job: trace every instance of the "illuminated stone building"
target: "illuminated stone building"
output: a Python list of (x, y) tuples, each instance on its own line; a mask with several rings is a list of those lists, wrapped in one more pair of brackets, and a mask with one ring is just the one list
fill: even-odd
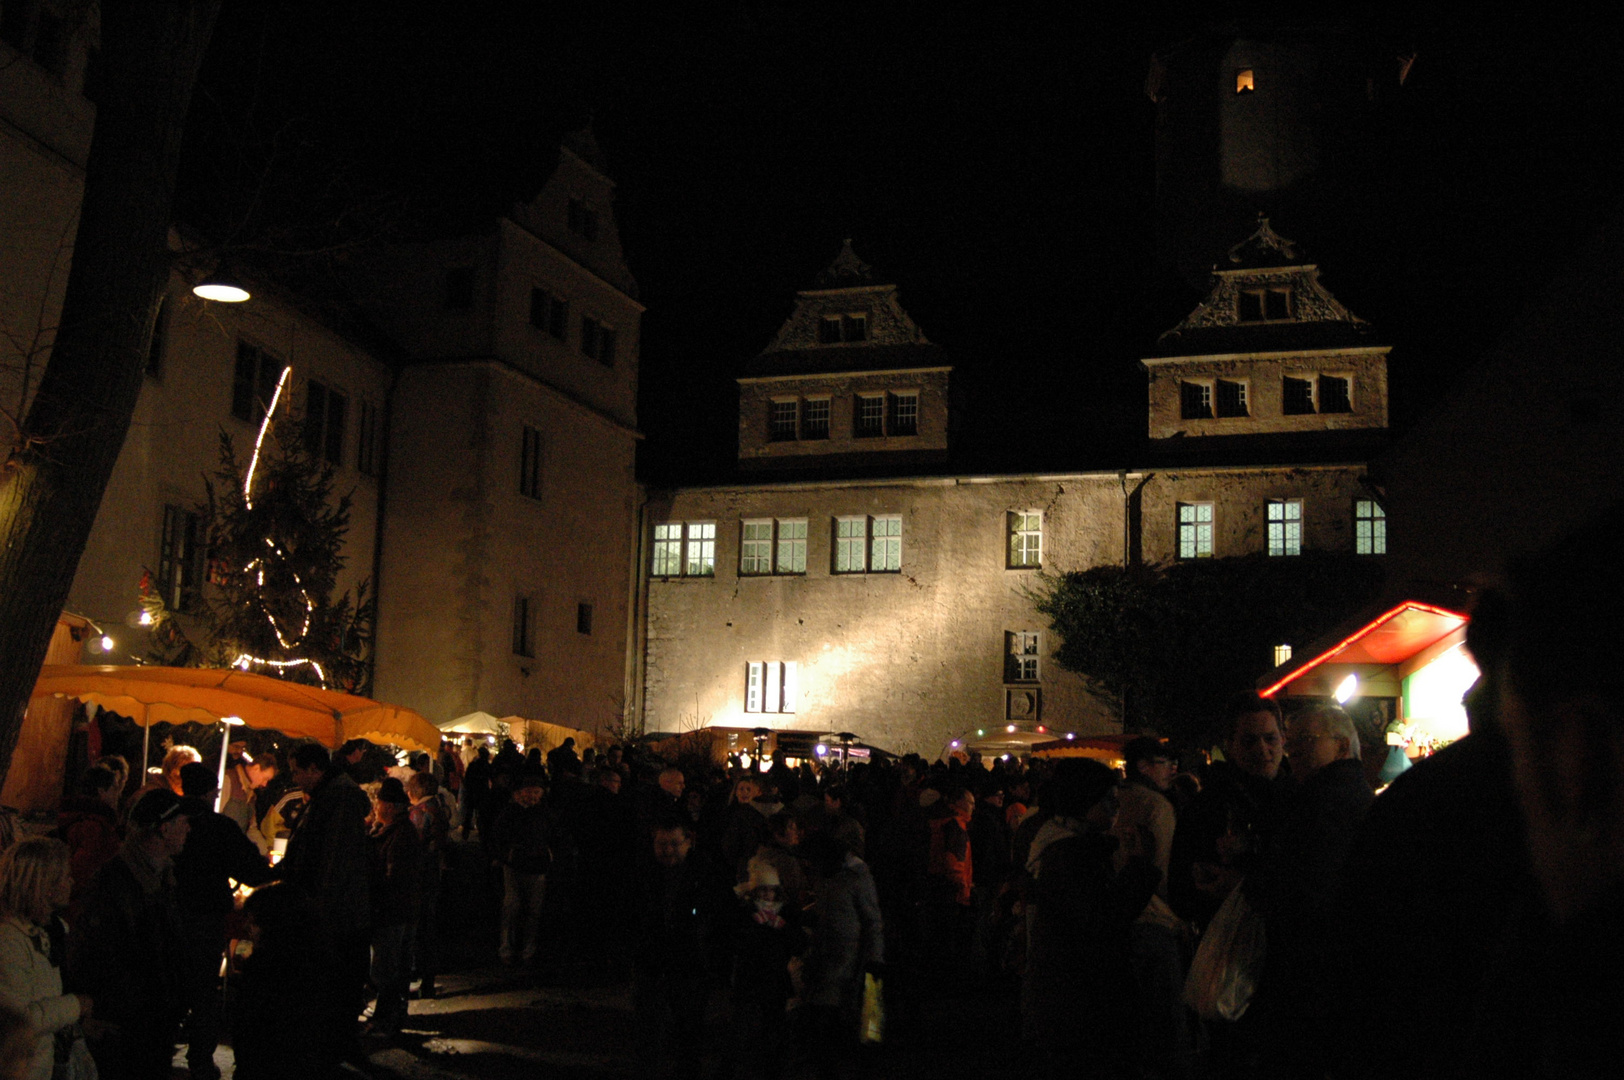
[(1139, 458), (1071, 472), (1020, 475), (972, 473), (943, 467), (952, 438), (948, 350), (937, 351), (847, 244), (740, 379), (738, 482), (650, 493), (645, 559), (644, 721), (650, 730), (685, 731), (707, 726), (813, 732), (850, 731), (883, 748), (937, 753), (979, 732), (1092, 734), (1121, 729), (1113, 708), (1052, 661), (1053, 642), (1031, 601), (1037, 575), (1112, 564), (1267, 552), (1285, 559), (1311, 548), (1385, 554), (1385, 512), (1362, 482), (1365, 458), (1386, 431), (1386, 348), (1319, 283), (1318, 271), (1263, 220), (1216, 268), (1207, 298), (1147, 357), (1149, 425)]

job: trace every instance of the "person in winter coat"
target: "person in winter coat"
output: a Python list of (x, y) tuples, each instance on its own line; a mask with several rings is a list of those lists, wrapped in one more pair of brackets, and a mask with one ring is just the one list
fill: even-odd
[(397, 1035), (407, 1015), (407, 992), (409, 984), (408, 944), (415, 926), (423, 858), (423, 842), (409, 818), (409, 799), (400, 780), (389, 776), (382, 781), (374, 807), (374, 822), (370, 835), (370, 891), (372, 902), (371, 982), (378, 995), (370, 1027), (375, 1034)]
[(187, 1045), (187, 1064), (194, 1080), (218, 1079), (219, 1071), (213, 1061), (221, 1028), (219, 972), (227, 940), (225, 922), (233, 908), (233, 882), (255, 887), (268, 883), (275, 874), (256, 846), (230, 817), (210, 809), (216, 790), (216, 773), (202, 763), (188, 763), (179, 770), (184, 795), (183, 810), (190, 822), (186, 844), (173, 863), (178, 899), (188, 947), (186, 988), (189, 1014), (183, 1032)]
[(98, 1004), (97, 1020), (106, 1021), (110, 1028), (90, 1045), (103, 1080), (138, 1080), (167, 1075), (185, 1008), (184, 988), (186, 948), (172, 865), (187, 841), (190, 825), (180, 798), (166, 788), (149, 791), (130, 809), (128, 834), (118, 855), (100, 869), (85, 899), (82, 919), (69, 941), (67, 984), (73, 991), (89, 994)]
[(551, 811), (542, 803), (546, 793), (545, 776), (539, 771), (527, 770), (519, 775), (511, 803), (503, 811), (493, 830), (493, 849), (502, 868), (504, 887), (499, 955), (502, 963), (533, 962), (538, 952), (542, 912), (546, 895), (547, 874), (551, 870), (553, 841)]
[(787, 1030), (786, 1009), (792, 990), (789, 963), (801, 951), (803, 943), (799, 908), (787, 901), (777, 870), (764, 859), (749, 860), (747, 880), (734, 888), (740, 899), (735, 918), (731, 1003), (733, 1039), (739, 1051), (732, 1074), (740, 1080), (751, 1076), (774, 1080), (782, 1073)]
[(62, 977), (50, 930), (56, 910), (66, 905), (72, 885), (69, 847), (61, 841), (43, 836), (21, 840), (0, 856), (0, 1007), (11, 1009), (25, 1018), (30, 1033), (22, 1076), (30, 1080), (50, 1080), (53, 1070), (56, 1033), (92, 1015), (92, 1001), (88, 995), (63, 993)]
[(256, 890), (243, 905), (253, 949), (236, 976), (236, 998), (233, 1010), (232, 1040), (237, 1080), (283, 1080), (323, 1076), (328, 1065), (325, 1045), (307, 1035), (321, 1029), (335, 1008), (325, 958), (328, 948), (315, 905), (306, 894), (287, 884), (274, 884)]
[(65, 799), (59, 810), (56, 835), (68, 844), (72, 854), (73, 891), (67, 914), (69, 926), (73, 925), (79, 914), (83, 898), (97, 871), (119, 851), (121, 840), (117, 809), (121, 792), (116, 775), (111, 769), (98, 765), (86, 770), (80, 779), (75, 796)]
[(1044, 797), (1053, 814), (1033, 839), (1026, 869), (1032, 875), (1028, 954), (1022, 998), (1023, 1032), (1043, 1053), (1047, 1077), (1118, 1076), (1127, 1068), (1124, 1033), (1132, 1031), (1134, 988), (1129, 959), (1130, 927), (1151, 897), (1161, 876), (1153, 864), (1132, 848), (1120, 871), (1115, 864), (1120, 841), (1108, 834), (1117, 815), (1116, 773), (1102, 764), (1084, 758), (1061, 761)]
[(366, 1002), (365, 988), (370, 958), (371, 901), (368, 829), (371, 801), (341, 766), (335, 766), (327, 749), (313, 742), (297, 746), (290, 756), (290, 778), (309, 796), (279, 868), (283, 880), (304, 890), (319, 910), (331, 946), (329, 976), (336, 984), (334, 1015), (324, 1036), (334, 1057), (356, 1049), (356, 1018)]
[(818, 1059), (820, 1075), (834, 1076), (841, 1057), (848, 1055), (855, 1043), (866, 974), (884, 961), (884, 927), (874, 879), (866, 863), (844, 849), (826, 833), (810, 843), (809, 856), (818, 879), (815, 904), (816, 922), (804, 972), (804, 1001), (813, 1013), (814, 1057)]

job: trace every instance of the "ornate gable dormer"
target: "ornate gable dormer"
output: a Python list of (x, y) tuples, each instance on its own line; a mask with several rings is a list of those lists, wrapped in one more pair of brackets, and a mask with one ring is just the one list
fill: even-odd
[(950, 370), (940, 352), (901, 306), (896, 285), (878, 280), (871, 266), (857, 256), (848, 238), (837, 255), (816, 277), (813, 288), (798, 291), (792, 311), (765, 350), (753, 359), (740, 379), (739, 463), (745, 466), (809, 467), (940, 458), (947, 450), (947, 387)]
[(1214, 267), (1210, 293), (1184, 320), (1161, 336), (1158, 344), (1179, 349), (1181, 339), (1203, 337), (1202, 331), (1227, 330), (1233, 335), (1262, 330), (1278, 335), (1280, 327), (1315, 328), (1318, 337), (1360, 335), (1368, 331), (1368, 323), (1349, 312), (1320, 282), (1317, 264), (1303, 262), (1296, 244), (1274, 232), (1267, 217), (1259, 213), (1257, 229), (1251, 236), (1229, 249), (1226, 261)]
[(858, 346), (858, 353), (849, 360), (858, 367), (869, 363), (862, 350), (897, 345), (930, 345), (928, 339), (900, 305), (895, 284), (875, 283), (873, 269), (856, 255), (848, 238), (835, 258), (817, 276), (814, 288), (798, 292), (794, 309), (761, 356), (807, 349)]
[(1192, 313), (1158, 339), (1158, 355), (1141, 361), (1150, 375), (1149, 432), (1151, 439), (1337, 431), (1387, 426), (1386, 346), (1373, 343), (1371, 325), (1351, 313), (1320, 283), (1318, 265), (1304, 261), (1296, 244), (1274, 231), (1267, 217), (1260, 214), (1255, 232), (1229, 250), (1225, 261), (1214, 267), (1210, 291)]

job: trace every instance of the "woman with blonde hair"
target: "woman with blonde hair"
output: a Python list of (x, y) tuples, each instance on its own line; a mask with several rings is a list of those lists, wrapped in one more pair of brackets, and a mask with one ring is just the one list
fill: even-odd
[(63, 993), (60, 967), (53, 959), (49, 926), (56, 910), (66, 905), (71, 888), (70, 849), (62, 841), (46, 837), (33, 837), (20, 841), (0, 856), (0, 1004), (25, 1016), (33, 1033), (28, 1068), (21, 1074), (31, 1080), (50, 1080), (55, 1060), (56, 1033), (91, 1015), (91, 999), (84, 995)]

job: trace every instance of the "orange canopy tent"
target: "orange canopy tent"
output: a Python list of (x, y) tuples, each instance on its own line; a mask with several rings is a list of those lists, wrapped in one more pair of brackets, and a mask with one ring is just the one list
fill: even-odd
[(411, 709), (337, 691), (288, 682), (268, 676), (229, 669), (120, 666), (50, 665), (44, 666), (31, 698), (66, 697), (93, 704), (130, 718), (144, 728), (156, 723), (216, 723), (227, 717), (240, 718), (247, 726), (278, 730), (290, 736), (312, 739), (332, 749), (353, 738), (433, 753), (442, 738), (435, 726)]

